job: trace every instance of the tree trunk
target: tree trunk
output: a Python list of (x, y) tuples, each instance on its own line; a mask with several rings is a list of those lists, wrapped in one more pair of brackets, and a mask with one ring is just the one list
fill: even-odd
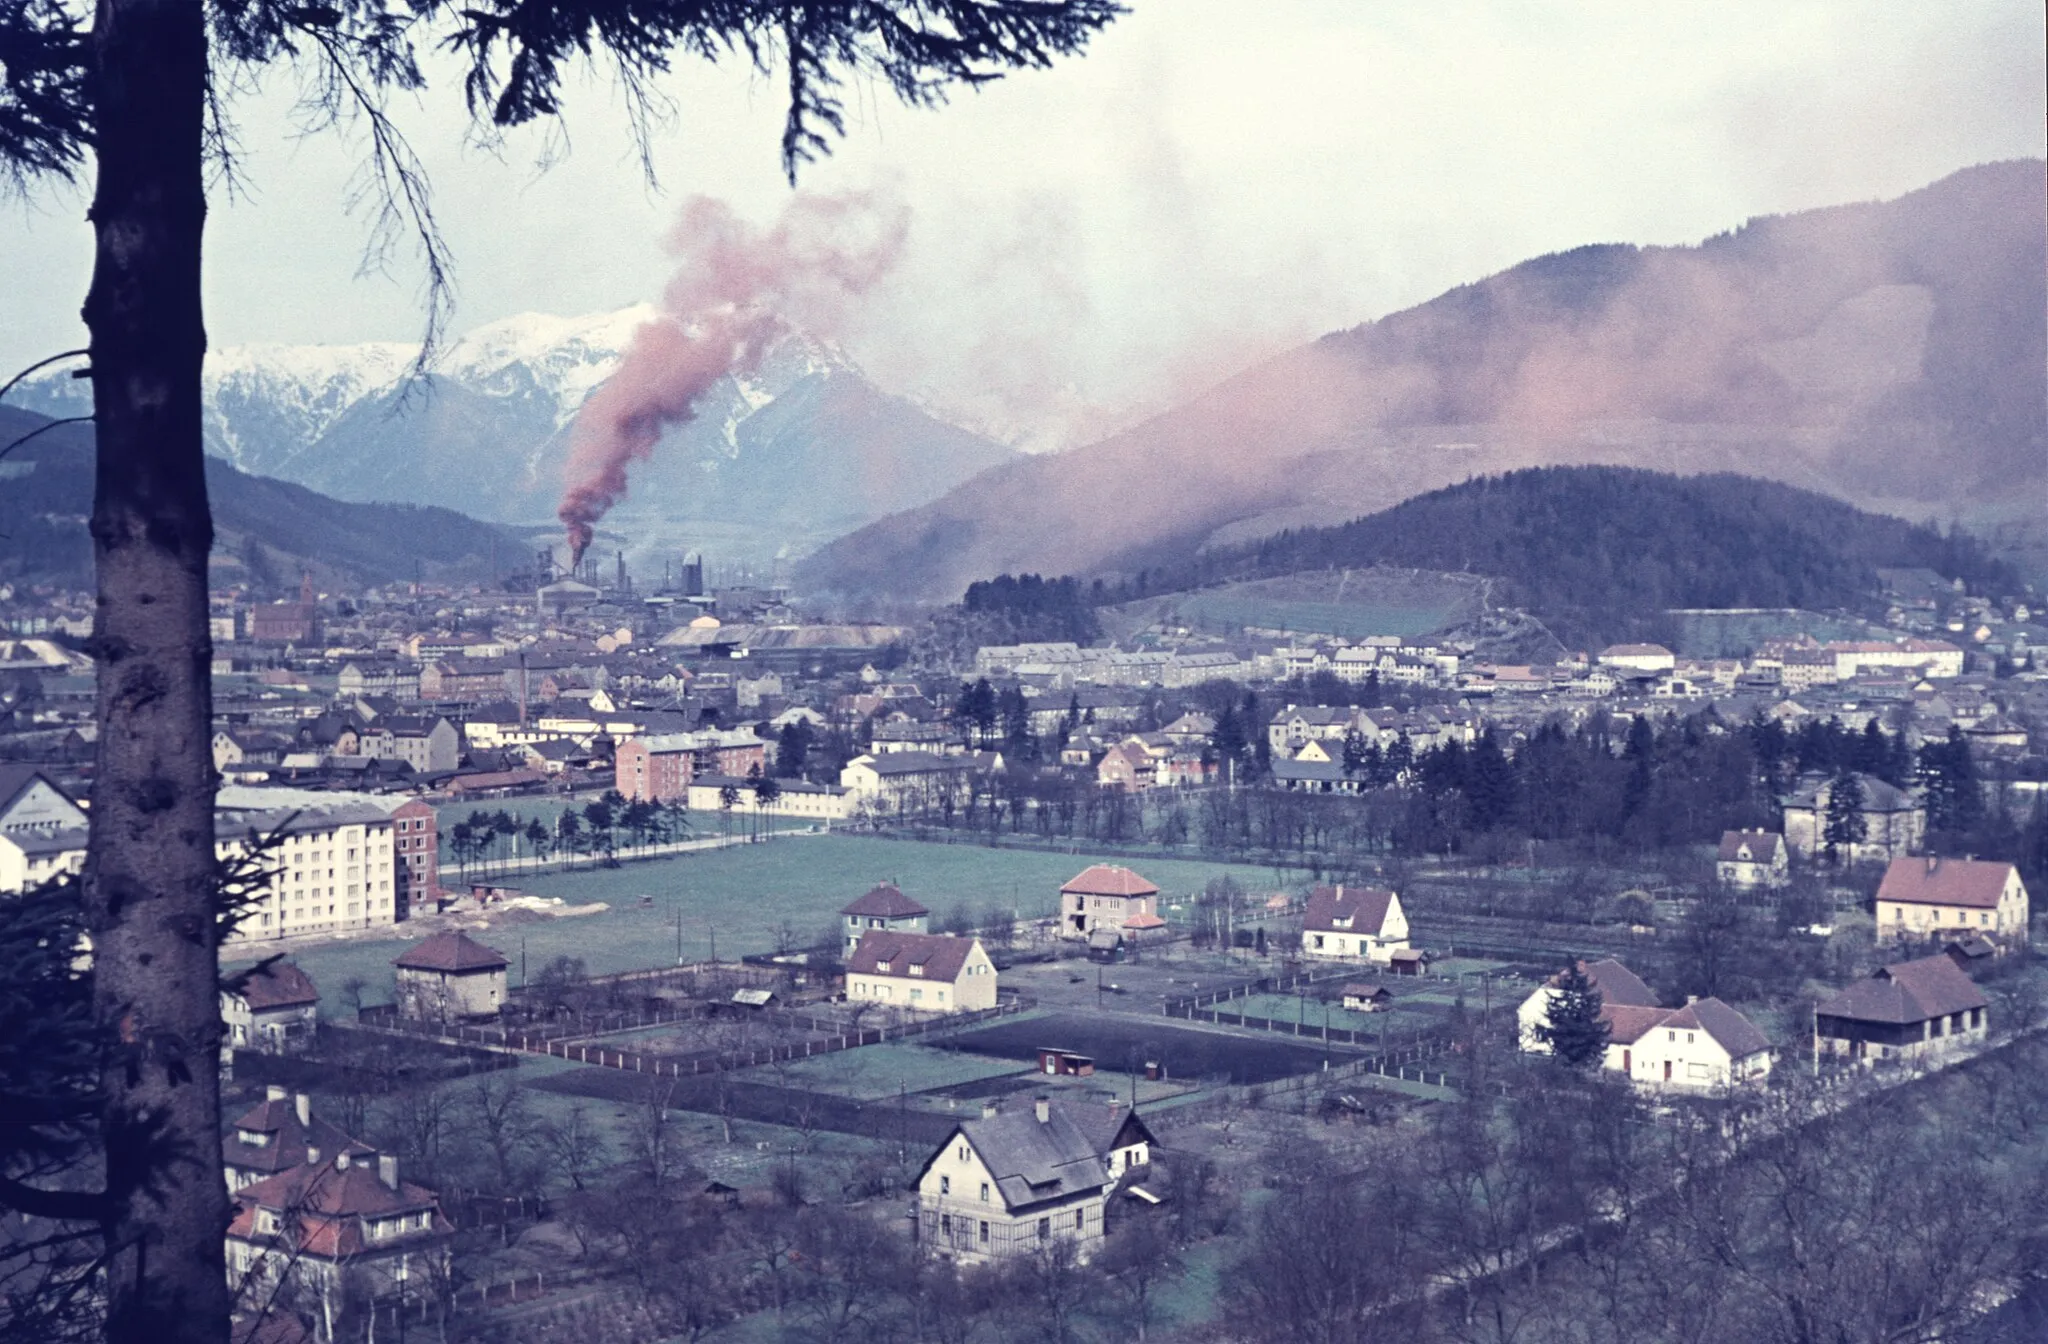
[(205, 344), (201, 307), (202, 125), (207, 53), (200, 0), (99, 0), (91, 42), (90, 75), (96, 127), (95, 270), (83, 314), (90, 330), (98, 451), (92, 532), (99, 588), (95, 635), (98, 734), (85, 891), (93, 946), (97, 1013), (113, 1036), (101, 1086), (107, 1166), (107, 1339), (114, 1344), (214, 1344), (226, 1338), (229, 1307), (222, 1242), (229, 1209), (221, 1167), (213, 800), (207, 570), (212, 534), (203, 470), (200, 377)]

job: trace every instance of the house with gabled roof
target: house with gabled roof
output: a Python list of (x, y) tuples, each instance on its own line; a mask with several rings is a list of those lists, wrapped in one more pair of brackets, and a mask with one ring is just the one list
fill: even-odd
[(1717, 854), (1716, 871), (1719, 881), (1730, 886), (1745, 889), (1782, 886), (1789, 881), (1789, 853), (1782, 835), (1770, 831), (1730, 830), (1723, 833)]
[(1611, 1031), (1602, 1066), (1618, 1072), (1639, 1086), (1657, 1090), (1714, 1091), (1761, 1082), (1770, 1072), (1772, 1058), (1770, 1041), (1746, 1016), (1717, 998), (1697, 998), (1678, 1008), (1602, 1007)]
[(323, 1304), (383, 1297), (406, 1290), (406, 1284), (442, 1276), (454, 1227), (442, 1210), (436, 1191), (400, 1180), (397, 1158), (360, 1144), (349, 1144), (330, 1154), (325, 1153), (238, 1189), (226, 1238), (227, 1278), (231, 1289), (289, 1284)]
[(1977, 935), (2009, 948), (2027, 940), (2031, 901), (2016, 868), (2011, 863), (1929, 856), (1897, 858), (1888, 867), (1874, 899), (1878, 939), (1897, 941)]
[(220, 993), (222, 1016), (228, 1031), (226, 1046), (272, 1054), (295, 1054), (311, 1046), (317, 1026), (318, 989), (310, 977), (291, 961), (279, 961), (262, 966)]
[(309, 1095), (289, 1093), (285, 1087), (272, 1085), (266, 1089), (266, 1098), (236, 1119), (222, 1143), (223, 1163), (229, 1194), (300, 1165), (317, 1163), (354, 1144), (355, 1140), (339, 1127), (313, 1113)]
[(895, 883), (883, 881), (840, 910), (845, 922), (845, 955), (851, 958), (865, 930), (872, 929), (925, 934), (930, 911), (917, 901), (905, 895)]
[(1122, 1173), (1147, 1162), (1154, 1139), (1133, 1110), (1116, 1105), (1040, 1097), (1027, 1110), (986, 1106), (980, 1119), (961, 1122), (925, 1165), (918, 1178), (914, 1237), (927, 1252), (972, 1264), (1036, 1253), (1056, 1240), (1069, 1242), (1083, 1261), (1102, 1246), (1107, 1200)]
[(1071, 879), (1060, 889), (1060, 930), (1063, 937), (1084, 939), (1102, 929), (1120, 932), (1135, 915), (1157, 915), (1158, 887), (1132, 870), (1120, 865), (1093, 864)]
[(1852, 985), (1816, 1006), (1814, 1023), (1816, 1056), (1862, 1062), (1923, 1059), (1982, 1042), (1988, 1033), (1988, 998), (1954, 960), (1945, 953), (1882, 967), (1866, 979)]
[(919, 1011), (944, 1013), (993, 1009), (997, 1003), (997, 971), (977, 938), (866, 929), (847, 960), (846, 995), (849, 1002), (867, 1002)]
[(1317, 887), (1311, 891), (1303, 916), (1302, 955), (1314, 959), (1360, 961), (1388, 964), (1396, 951), (1408, 949), (1409, 925), (1397, 894), (1391, 890), (1340, 885)]
[(439, 1022), (484, 1020), (496, 1017), (505, 1001), (509, 961), (500, 953), (457, 930), (434, 935), (394, 959), (397, 1009), (402, 1017)]
[[(1608, 958), (1592, 962), (1580, 961), (1576, 967), (1589, 978), (1600, 997), (1604, 1009), (1630, 1008), (1661, 1010), (1657, 996), (1639, 976), (1617, 959)], [(1548, 1023), (1552, 1006), (1558, 995), (1563, 973), (1559, 971), (1523, 1001), (1517, 1012), (1521, 1050), (1531, 1053), (1549, 1053), (1550, 1048), (1537, 1030)]]

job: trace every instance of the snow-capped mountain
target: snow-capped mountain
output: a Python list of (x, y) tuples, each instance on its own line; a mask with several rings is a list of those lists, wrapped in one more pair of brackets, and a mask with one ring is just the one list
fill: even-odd
[[(407, 379), (417, 348), (401, 341), (322, 346), (250, 345), (210, 352), (205, 371), (208, 450), (246, 471), (282, 478), (346, 500), (435, 504), (496, 521), (524, 523), (551, 520), (568, 450), (568, 429), (585, 398), (614, 371), (635, 330), (656, 314), (645, 305), (581, 318), (526, 313), (472, 329), (447, 346), (424, 379)], [(909, 401), (880, 391), (836, 347), (794, 334), (771, 349), (756, 371), (723, 380), (702, 402), (696, 420), (669, 435), (652, 461), (633, 468), (633, 494), (606, 523), (637, 546), (712, 542), (723, 555), (747, 559), (800, 552), (889, 513), (930, 501), (973, 474), (1015, 456), (1013, 450), (935, 419)], [(59, 372), (19, 391), (18, 404), (51, 415), (81, 413), (89, 386)]]

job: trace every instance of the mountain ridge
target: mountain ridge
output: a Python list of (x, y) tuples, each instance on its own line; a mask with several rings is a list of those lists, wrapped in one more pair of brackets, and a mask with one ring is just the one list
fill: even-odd
[[(569, 454), (569, 429), (584, 399), (613, 372), (638, 327), (659, 314), (650, 304), (609, 312), (569, 318), (529, 312), (472, 328), (449, 343), (423, 375), (412, 377), (417, 347), (397, 342), (226, 347), (209, 355), (205, 374), (207, 451), (247, 472), (288, 480), (347, 501), (434, 504), (513, 525), (551, 521)], [(630, 470), (633, 491), (607, 525), (630, 530), (629, 549), (692, 544), (713, 529), (731, 558), (761, 558), (807, 548), (887, 514), (928, 501), (960, 481), (1015, 455), (1015, 450), (941, 421), (910, 401), (877, 389), (842, 350), (823, 340), (792, 331), (767, 351), (758, 367), (729, 374), (705, 397), (694, 420), (667, 433), (654, 457)], [(90, 388), (59, 373), (25, 383), (15, 400), (53, 417), (89, 411)], [(816, 394), (819, 379), (832, 384), (830, 396)], [(802, 407), (831, 413), (806, 421)], [(850, 479), (849, 460), (867, 468)]]
[(955, 598), (969, 580), (1001, 572), (1117, 573), (1117, 557), (1170, 537), (1262, 535), (1289, 523), (1338, 523), (1467, 477), (1544, 464), (1605, 463), (1688, 473), (1723, 471), (1757, 475), (1921, 516), (1999, 506), (2027, 487), (2048, 482), (2048, 244), (2039, 203), (2043, 163), (2027, 160), (1971, 167), (1897, 199), (1760, 218), (1685, 248), (1602, 244), (1533, 259), (1376, 321), (1337, 331), (1236, 374), (1168, 412), (1087, 448), (999, 465), (922, 507), (883, 519), (812, 554), (796, 570), (806, 591), (847, 601)]

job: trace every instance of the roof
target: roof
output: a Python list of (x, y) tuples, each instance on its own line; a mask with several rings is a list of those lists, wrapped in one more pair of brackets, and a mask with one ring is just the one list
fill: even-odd
[(1989, 1001), (1965, 972), (1946, 953), (1886, 966), (1817, 1006), (1817, 1015), (1885, 1024), (1914, 1024), (1957, 1012), (1986, 1007)]
[(1136, 897), (1158, 895), (1159, 888), (1128, 868), (1115, 865), (1097, 864), (1089, 867), (1061, 887), (1061, 893), (1066, 894)]
[(1375, 933), (1383, 927), (1396, 897), (1392, 890), (1340, 886), (1318, 886), (1311, 891), (1303, 917), (1303, 929), (1321, 931), (1335, 930), (1337, 919), (1348, 920), (1348, 930)]
[(911, 775), (924, 773), (973, 771), (986, 768), (983, 753), (944, 756), (922, 751), (905, 751), (860, 758), (857, 762), (880, 776)]
[(905, 894), (893, 883), (881, 882), (841, 910), (843, 915), (888, 918), (905, 918), (928, 915), (931, 911)]
[(305, 1162), (244, 1188), (234, 1196), (236, 1208), (227, 1236), (253, 1242), (269, 1239), (269, 1234), (257, 1233), (255, 1215), (259, 1206), (281, 1214), (292, 1212), (298, 1216), (297, 1252), (336, 1260), (373, 1248), (363, 1235), (362, 1219), (432, 1211), (432, 1227), (416, 1236), (443, 1236), (453, 1231), (432, 1190), (400, 1181), (394, 1189), (379, 1178), (375, 1151), (357, 1145), (315, 1164)]
[(1123, 928), (1131, 930), (1145, 930), (1166, 927), (1167, 921), (1158, 915), (1141, 911), (1128, 917), (1123, 924)]
[(460, 931), (450, 931), (433, 936), (394, 959), (393, 964), (399, 968), (452, 972), (502, 970), (509, 966), (509, 961), (495, 950), (472, 939)]
[[(1594, 962), (1580, 962), (1579, 967), (1591, 980), (1600, 994), (1604, 1006), (1659, 1007), (1658, 998), (1642, 979), (1618, 960), (1609, 958)], [(1558, 978), (1554, 976), (1551, 983), (1555, 984)]]
[[(1776, 857), (1783, 843), (1783, 837), (1776, 832), (1740, 830), (1730, 830), (1723, 833), (1720, 841), (1718, 860), (1724, 862), (1770, 862)], [(1746, 845), (1748, 853), (1743, 852)]]
[[(222, 1144), (223, 1164), (239, 1169), (272, 1174), (307, 1163), (309, 1147), (330, 1156), (354, 1145), (356, 1141), (343, 1130), (309, 1110), (309, 1123), (300, 1122), (293, 1097), (277, 1096), (255, 1106), (236, 1120)], [(245, 1143), (238, 1135), (246, 1131), (268, 1136), (268, 1141), (260, 1145)]]
[[(1852, 771), (1852, 777), (1861, 785), (1863, 799), (1861, 810), (1865, 813), (1912, 811), (1920, 806), (1910, 794), (1874, 776)], [(1832, 778), (1825, 776), (1804, 778), (1796, 791), (1787, 801), (1788, 807), (1818, 810), (1822, 807), (1821, 793), (1832, 788)]]
[[(1107, 1157), (1116, 1128), (1108, 1122), (1109, 1110), (1098, 1102), (1089, 1106), (1057, 1100), (1046, 1102), (1047, 1120), (1039, 1121), (1036, 1106), (963, 1122), (958, 1130), (981, 1159), (1009, 1210), (1099, 1191), (1109, 1184)], [(1084, 1115), (1089, 1110), (1100, 1112), (1099, 1116)]]
[(1717, 998), (1706, 997), (1671, 1011), (1660, 1025), (1669, 1029), (1706, 1031), (1735, 1061), (1770, 1049), (1769, 1039), (1742, 1014)]
[(1609, 1025), (1609, 1043), (1626, 1045), (1634, 1043), (1665, 1020), (1669, 1011), (1660, 1007), (1623, 1004), (1603, 1004), (1600, 1016)]
[(2010, 863), (1926, 856), (1894, 859), (1889, 865), (1877, 893), (1877, 900), (1916, 905), (1957, 906), (1995, 911), (2014, 870)]
[(908, 977), (910, 966), (923, 966), (921, 979), (943, 982), (956, 981), (978, 940), (947, 935), (920, 934), (868, 928), (863, 934), (847, 964), (847, 973)]
[(317, 1004), (320, 992), (310, 977), (293, 962), (281, 961), (260, 968), (248, 976), (239, 992), (239, 996), (252, 1011)]

